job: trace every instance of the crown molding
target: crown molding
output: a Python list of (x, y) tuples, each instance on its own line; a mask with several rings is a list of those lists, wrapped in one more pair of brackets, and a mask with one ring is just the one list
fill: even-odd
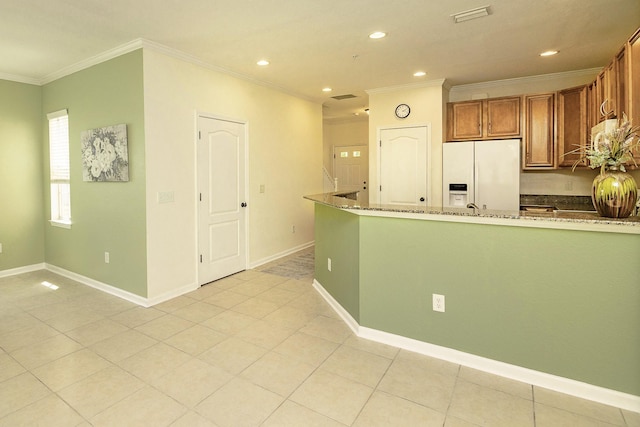
[(13, 82), (29, 84), (33, 85), (37, 85), (39, 86), (41, 84), (39, 79), (30, 77), (16, 75), (4, 73), (0, 73), (0, 80), (13, 81)]
[(268, 82), (262, 81), (206, 62), (197, 57), (152, 41), (142, 39), (143, 48), (152, 51), (195, 65), (207, 69), (224, 74), (261, 86), (276, 90), (282, 93), (317, 104), (320, 103), (317, 100), (286, 89)]
[(143, 47), (143, 39), (137, 39), (116, 47), (71, 65), (49, 74), (43, 77), (40, 84), (44, 85), (74, 73), (120, 56), (139, 49)]
[(373, 94), (388, 93), (397, 92), (397, 91), (414, 89), (430, 87), (446, 87), (446, 79), (432, 79), (424, 82), (393, 86), (387, 87), (377, 88), (365, 90), (366, 94)]
[(318, 104), (317, 100), (291, 91), (270, 83), (255, 79), (245, 75), (217, 66), (208, 63), (202, 60), (197, 57), (159, 43), (142, 38), (138, 38), (129, 42), (86, 59), (45, 76), (41, 79), (33, 79), (24, 82), (40, 85), (44, 85), (74, 73), (139, 49), (147, 50), (155, 52), (204, 68), (227, 75), (284, 93), (294, 97)]
[(499, 80), (477, 83), (461, 85), (451, 86), (450, 90), (453, 94), (458, 91), (480, 91), (491, 88), (503, 86), (511, 84), (523, 84), (532, 83), (566, 77), (596, 76), (603, 68), (590, 68), (592, 69), (587, 69), (539, 75)]

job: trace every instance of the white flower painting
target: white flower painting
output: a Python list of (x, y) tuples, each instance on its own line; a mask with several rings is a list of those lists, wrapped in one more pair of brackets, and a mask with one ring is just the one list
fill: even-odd
[(121, 124), (101, 128), (83, 131), (81, 134), (83, 177), (83, 181), (129, 181), (128, 166), (128, 154), (127, 131), (126, 124)]

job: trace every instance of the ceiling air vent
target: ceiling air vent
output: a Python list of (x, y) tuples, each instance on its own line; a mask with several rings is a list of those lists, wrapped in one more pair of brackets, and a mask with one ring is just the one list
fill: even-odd
[(352, 94), (346, 94), (344, 95), (339, 95), (331, 97), (332, 98), (338, 100), (342, 100), (356, 98), (356, 96)]

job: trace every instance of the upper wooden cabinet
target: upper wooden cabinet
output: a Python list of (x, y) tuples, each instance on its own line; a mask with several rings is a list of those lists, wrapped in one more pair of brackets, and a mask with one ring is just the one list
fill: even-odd
[(521, 133), (520, 125), (521, 121), (520, 107), (522, 98), (518, 97), (510, 97), (458, 102), (447, 104), (447, 141), (456, 141), (490, 139), (500, 139), (520, 137)]
[(614, 59), (615, 81), (616, 107), (616, 115), (618, 118), (622, 118), (623, 113), (629, 115), (628, 93), (627, 92), (628, 88), (627, 77), (628, 76), (627, 49), (626, 44), (618, 53)]
[(447, 140), (451, 141), (462, 140), (468, 140), (481, 139), (483, 131), (482, 128), (482, 118), (483, 114), (482, 101), (466, 101), (468, 102), (447, 103)]
[[(627, 76), (626, 80), (627, 86), (627, 115), (633, 126), (640, 126), (640, 28), (632, 36), (627, 44), (625, 53), (627, 66)], [(640, 149), (634, 154), (634, 158), (640, 165)]]
[(614, 118), (618, 116), (617, 87), (616, 62), (612, 61), (597, 75), (596, 84), (597, 93), (596, 93), (598, 109), (598, 121)]
[(555, 145), (555, 93), (546, 93), (548, 94), (530, 95), (526, 95), (523, 99), (524, 119), (523, 144), (524, 148), (523, 163), (523, 169), (527, 170), (544, 169), (552, 169), (556, 166)]
[[(557, 165), (560, 167), (572, 167), (576, 161), (580, 159), (580, 154), (571, 152), (579, 148), (584, 149), (588, 141), (587, 130), (587, 93), (588, 85), (563, 90), (558, 92), (557, 125), (557, 145), (558, 157)], [(579, 166), (586, 166), (586, 162), (581, 162)]]

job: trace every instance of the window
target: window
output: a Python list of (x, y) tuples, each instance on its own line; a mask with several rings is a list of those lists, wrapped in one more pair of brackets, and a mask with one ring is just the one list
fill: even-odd
[(69, 143), (68, 113), (66, 109), (47, 114), (49, 125), (50, 167), (51, 203), (51, 218), (50, 222), (52, 225), (70, 228), (71, 224), (70, 191)]

